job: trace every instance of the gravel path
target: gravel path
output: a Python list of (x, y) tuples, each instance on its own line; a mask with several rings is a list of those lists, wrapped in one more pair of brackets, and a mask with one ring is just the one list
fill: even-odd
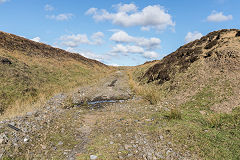
[[(103, 79), (96, 84), (79, 88), (71, 93), (61, 93), (54, 96), (45, 104), (41, 110), (28, 113), (24, 116), (6, 120), (0, 122), (0, 158), (45, 159), (138, 159), (191, 159), (190, 153), (181, 153), (173, 148), (175, 146), (160, 133), (151, 133), (148, 128), (158, 123), (148, 115), (155, 113), (155, 108), (150, 106), (140, 97), (135, 97), (131, 91), (128, 84), (128, 77), (125, 71), (118, 71)], [(96, 101), (102, 101), (105, 103), (93, 103)]]

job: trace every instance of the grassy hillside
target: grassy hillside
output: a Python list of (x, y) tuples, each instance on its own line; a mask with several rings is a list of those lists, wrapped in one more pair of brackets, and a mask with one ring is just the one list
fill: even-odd
[(239, 36), (240, 30), (222, 30), (213, 32), (205, 36), (200, 39), (185, 45), (181, 47), (176, 51), (165, 57), (161, 60), (157, 62), (136, 67), (129, 71), (130, 79), (130, 84), (137, 94), (141, 95), (152, 104), (162, 109), (152, 116), (163, 124), (161, 129), (153, 127), (155, 132), (165, 132), (168, 137), (173, 140), (178, 147), (192, 152), (206, 159), (240, 159), (240, 98), (240, 87), (240, 38)]
[(44, 100), (54, 94), (63, 91), (68, 91), (76, 87), (95, 82), (101, 77), (112, 70), (111, 68), (97, 61), (89, 59), (77, 54), (67, 52), (63, 50), (51, 47), (51, 46), (28, 40), (8, 33), (0, 32), (0, 105), (0, 114), (7, 110), (11, 110), (11, 112), (21, 112), (29, 106), (30, 106)]

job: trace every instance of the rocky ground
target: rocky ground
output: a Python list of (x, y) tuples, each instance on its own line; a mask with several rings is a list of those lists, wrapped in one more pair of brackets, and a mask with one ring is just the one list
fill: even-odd
[(156, 113), (163, 107), (151, 105), (140, 97), (135, 96), (131, 91), (128, 84), (128, 77), (125, 71), (120, 70), (105, 78), (96, 84), (79, 88), (71, 93), (61, 93), (53, 97), (47, 102), (43, 108), (36, 111), (27, 113), (25, 116), (6, 120), (0, 122), (0, 158), (4, 159), (13, 159), (17, 158), (22, 159), (150, 159), (195, 159), (196, 157), (187, 152), (183, 152), (174, 145), (171, 141), (171, 133), (167, 130), (161, 132), (157, 129), (164, 125), (156, 117)]

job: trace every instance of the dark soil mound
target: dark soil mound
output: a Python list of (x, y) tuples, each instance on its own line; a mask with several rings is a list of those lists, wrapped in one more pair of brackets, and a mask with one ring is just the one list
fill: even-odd
[(217, 31), (210, 33), (199, 40), (196, 40), (185, 45), (179, 48), (179, 49), (165, 57), (161, 61), (150, 68), (147, 71), (141, 79), (147, 79), (148, 83), (155, 81), (159, 84), (162, 84), (167, 81), (175, 78), (176, 73), (180, 73), (184, 72), (195, 62), (201, 59), (201, 60), (210, 62), (214, 62), (213, 66), (218, 67), (224, 60), (226, 63), (220, 65), (226, 65), (220, 67), (231, 69), (238, 69), (239, 63), (237, 64), (234, 62), (239, 62), (239, 58), (240, 54), (237, 48), (240, 48), (240, 39), (238, 38), (240, 34), (240, 30), (234, 29), (229, 30), (225, 29), (223, 30)]

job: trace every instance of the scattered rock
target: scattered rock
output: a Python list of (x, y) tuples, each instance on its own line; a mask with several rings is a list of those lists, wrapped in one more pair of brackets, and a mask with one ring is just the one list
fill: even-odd
[(6, 64), (11, 65), (13, 63), (7, 58), (2, 58), (1, 61), (2, 64)]
[(30, 139), (26, 137), (25, 139), (24, 137), (24, 142), (28, 142), (29, 140)]
[(2, 138), (0, 138), (0, 144), (3, 144), (4, 143), (4, 139)]
[(4, 158), (3, 157), (4, 152), (5, 154), (5, 150), (4, 149), (0, 149), (0, 159)]
[(126, 155), (129, 157), (133, 156), (133, 154), (129, 153), (131, 154)]
[(125, 144), (124, 147), (127, 151), (129, 149), (133, 146), (131, 145)]
[(47, 147), (45, 145), (41, 145), (41, 146), (44, 151)]
[(95, 155), (90, 155), (90, 160), (96, 160), (98, 157)]
[(27, 112), (26, 116), (27, 115), (28, 116), (32, 116), (34, 114), (31, 112)]
[(110, 142), (111, 145), (115, 143), (111, 141)]
[(172, 148), (171, 148), (166, 151), (166, 155), (168, 155), (172, 152)]
[(200, 111), (199, 111), (202, 115), (206, 115), (206, 111), (202, 110)]
[(159, 136), (160, 140), (163, 140), (165, 138), (161, 135)]
[(59, 140), (58, 145), (63, 145), (63, 143), (64, 142), (60, 141)]

